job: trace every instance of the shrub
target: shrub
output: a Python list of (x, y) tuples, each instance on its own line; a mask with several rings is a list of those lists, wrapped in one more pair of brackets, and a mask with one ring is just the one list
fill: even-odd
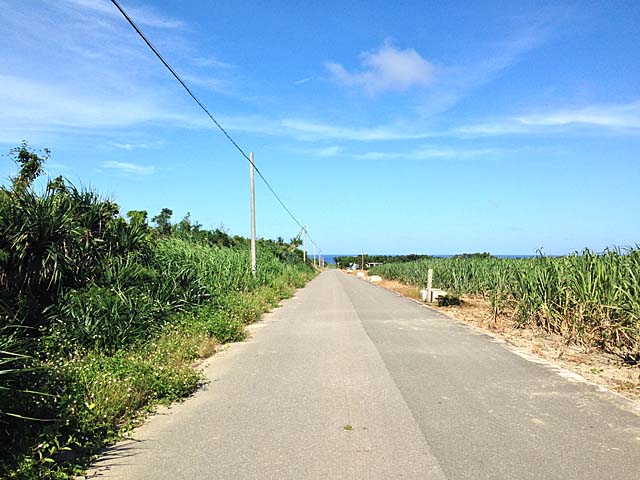
[(243, 322), (237, 318), (229, 317), (225, 316), (224, 312), (220, 311), (213, 311), (210, 309), (199, 311), (199, 313), (206, 319), (206, 326), (209, 335), (214, 337), (221, 343), (226, 343), (240, 341), (244, 340), (246, 337), (246, 333)]
[(442, 307), (447, 306), (457, 306), (461, 305), (461, 301), (459, 297), (449, 294), (441, 296), (440, 295), (437, 299), (438, 306)]

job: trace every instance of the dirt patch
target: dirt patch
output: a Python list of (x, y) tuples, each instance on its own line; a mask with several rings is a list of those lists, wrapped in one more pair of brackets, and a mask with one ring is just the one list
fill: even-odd
[[(607, 388), (635, 400), (640, 400), (640, 365), (632, 366), (626, 364), (616, 356), (567, 343), (562, 337), (539, 330), (516, 327), (509, 311), (494, 319), (489, 300), (477, 297), (462, 296), (462, 305), (458, 306), (441, 307), (430, 305), (435, 309), (455, 319), (485, 330), (525, 351), (579, 374), (589, 381)], [(395, 281), (383, 279), (378, 285), (410, 298), (419, 299), (419, 288)]]

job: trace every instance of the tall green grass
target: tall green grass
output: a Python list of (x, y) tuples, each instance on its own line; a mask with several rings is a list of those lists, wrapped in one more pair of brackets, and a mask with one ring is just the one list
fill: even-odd
[(496, 316), (507, 310), (513, 311), (516, 324), (522, 326), (531, 325), (561, 335), (570, 340), (618, 355), (627, 361), (637, 363), (640, 359), (640, 248), (625, 250), (613, 249), (597, 254), (589, 250), (562, 257), (540, 256), (524, 259), (480, 258), (436, 258), (401, 264), (389, 264), (374, 268), (371, 273), (418, 286), (426, 286), (428, 269), (433, 269), (435, 285), (459, 294), (480, 295), (490, 300)]

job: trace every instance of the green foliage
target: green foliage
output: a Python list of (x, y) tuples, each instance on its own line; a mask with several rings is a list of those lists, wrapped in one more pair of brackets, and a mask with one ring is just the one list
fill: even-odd
[(226, 343), (240, 341), (246, 339), (246, 334), (243, 322), (236, 318), (230, 318), (222, 311), (209, 308), (198, 311), (200, 316), (206, 320), (207, 333), (221, 343)]
[(159, 329), (166, 317), (166, 312), (149, 291), (134, 288), (124, 290), (112, 287), (103, 287), (93, 286), (86, 289), (71, 291), (61, 300), (52, 317), (53, 323), (50, 335), (58, 344), (60, 349), (64, 346), (73, 351), (81, 348), (94, 349), (100, 351), (113, 352), (139, 341), (147, 339)]
[(167, 208), (163, 208), (159, 214), (151, 220), (156, 224), (158, 233), (162, 235), (168, 235), (172, 232), (171, 217), (173, 214), (172, 210)]
[(281, 241), (259, 240), (257, 276), (251, 276), (248, 240), (219, 230), (207, 231), (187, 216), (177, 224), (171, 224), (172, 210), (164, 208), (153, 220), (158, 228), (149, 227), (147, 211), (131, 211), (122, 219), (117, 204), (90, 191), (79, 189), (60, 177), (46, 181), (42, 193), (32, 187), (46, 158), (28, 150), (26, 143), (11, 152), (21, 170), (9, 187), (0, 187), (0, 444), (10, 446), (0, 449), (0, 478), (65, 478), (80, 471), (90, 454), (118, 436), (140, 412), (158, 402), (169, 402), (186, 396), (196, 388), (201, 377), (193, 366), (194, 360), (214, 353), (216, 344), (242, 340), (245, 336), (244, 324), (254, 321), (314, 275), (313, 270), (302, 262), (299, 250)]
[(481, 295), (490, 299), (495, 319), (509, 307), (516, 312), (516, 322), (520, 325), (532, 325), (563, 336), (570, 340), (611, 352), (631, 363), (640, 362), (640, 248), (636, 247), (625, 251), (613, 249), (597, 254), (588, 250), (563, 257), (548, 257), (541, 255), (534, 258), (512, 259), (501, 259), (483, 255), (444, 259), (436, 258), (409, 263), (384, 265), (373, 269), (371, 273), (418, 286), (426, 285), (428, 269), (433, 269), (436, 285), (456, 293)]
[(480, 252), (476, 253), (467, 253), (457, 254), (453, 256), (453, 258), (472, 259), (486, 259), (493, 258), (491, 254), (487, 252), (479, 253)]
[[(118, 216), (118, 207), (114, 202), (102, 199), (93, 192), (79, 190), (71, 184), (56, 179), (47, 182), (44, 193), (38, 194), (28, 185), (23, 188), (0, 188), (0, 249), (3, 253), (0, 265), (0, 300), (11, 318), (22, 325), (33, 327), (41, 325), (46, 319), (43, 313), (70, 290), (84, 287), (94, 282), (100, 282), (105, 262), (124, 256), (132, 255), (142, 258), (148, 257), (151, 250), (149, 231), (147, 226), (138, 222), (128, 223)], [(28, 177), (29, 173), (21, 173), (18, 177)]]
[(334, 257), (334, 260), (339, 267), (345, 268), (354, 263), (359, 266), (363, 263), (365, 264), (365, 269), (367, 263), (381, 263), (385, 264), (392, 263), (397, 263), (410, 262), (424, 259), (433, 258), (429, 255), (411, 254), (407, 255), (372, 255), (338, 256)]
[(23, 190), (30, 187), (36, 178), (41, 175), (43, 171), (42, 166), (49, 157), (50, 151), (45, 148), (43, 157), (40, 157), (37, 153), (30, 151), (27, 142), (23, 141), (20, 147), (17, 147), (10, 150), (9, 154), (20, 168), (18, 176), (13, 179), (13, 189), (16, 191)]
[(461, 305), (461, 301), (459, 297), (454, 295), (449, 294), (438, 297), (437, 300), (438, 306), (442, 307), (447, 306), (457, 306)]

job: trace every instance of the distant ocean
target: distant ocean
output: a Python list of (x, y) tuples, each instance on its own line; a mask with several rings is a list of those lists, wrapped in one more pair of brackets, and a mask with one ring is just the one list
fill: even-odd
[[(329, 254), (327, 255), (323, 255), (326, 263), (335, 264), (335, 257), (347, 256), (349, 257), (358, 256), (361, 254)], [(504, 255), (496, 254), (495, 257), (502, 258), (532, 258), (537, 255)], [(444, 258), (449, 258), (454, 256), (454, 254), (449, 254), (447, 255), (432, 255), (433, 257)], [(385, 254), (369, 254), (372, 255), (387, 255)]]

